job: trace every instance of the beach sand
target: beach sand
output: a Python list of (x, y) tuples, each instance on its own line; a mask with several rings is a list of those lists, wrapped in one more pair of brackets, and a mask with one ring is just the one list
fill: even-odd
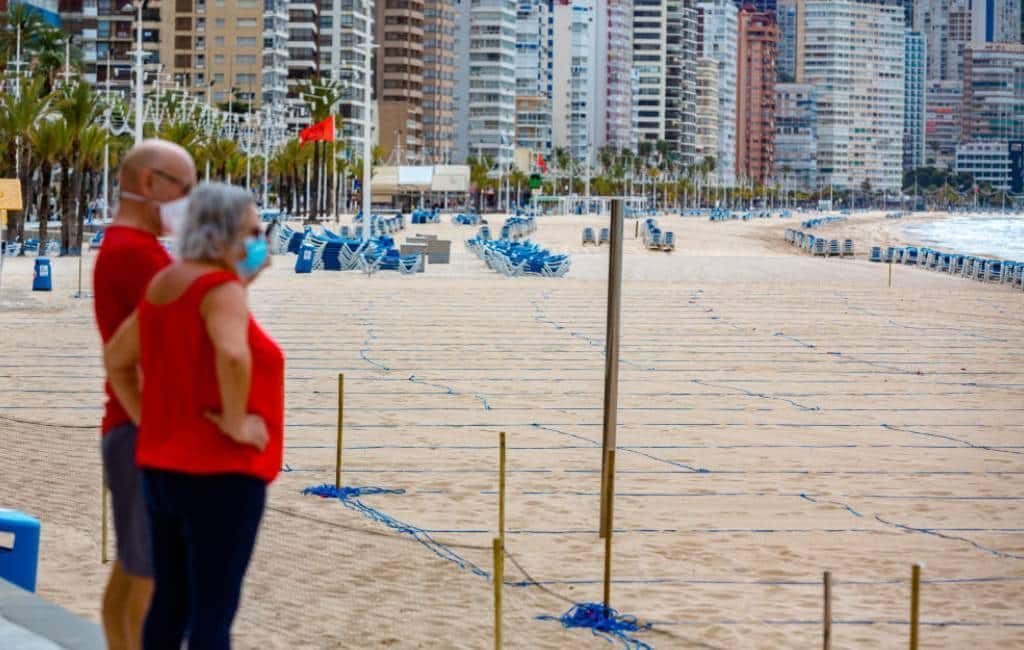
[[(866, 262), (869, 246), (902, 243), (899, 224), (876, 214), (821, 228), (822, 235), (857, 239), (857, 259), (821, 259), (795, 253), (782, 236), (801, 219), (714, 223), (698, 218), (659, 217), (663, 229), (676, 231), (678, 249), (673, 254), (644, 251), (627, 221), (624, 270), (612, 606), (655, 626), (637, 637), (656, 648), (806, 648), (821, 644), (822, 570), (832, 571), (835, 648), (896, 648), (907, 643), (911, 564), (923, 562), (922, 648), (1024, 648), (1024, 353), (1020, 345), (1024, 293), (898, 265), (889, 290), (887, 265)], [(600, 601), (604, 543), (597, 538), (607, 248), (580, 247), (582, 226), (603, 226), (601, 218), (547, 217), (531, 239), (574, 258), (568, 278), (505, 278), (489, 270), (461, 244), (475, 229), (447, 224), (410, 226), (399, 238), (419, 232), (454, 239), (452, 263), (415, 276), (291, 272), (295, 256), (280, 256), (250, 292), (254, 312), (288, 354), (286, 470), (274, 484), (234, 632), (238, 648), (484, 648), (493, 646), (491, 540), (496, 535), (498, 433), (508, 432), (508, 526), (504, 625), (508, 648), (602, 648), (605, 640), (537, 617), (562, 615), (573, 602)], [(42, 518), (39, 594), (96, 621), (107, 567), (100, 563), (100, 484), (98, 442), (102, 371), (90, 300), (75, 300), (77, 260), (55, 259), (55, 291), (30, 293), (32, 259), (7, 260), (0, 297), (3, 360), (0, 367), (0, 503)], [(337, 373), (345, 373), (344, 484), (405, 491), (361, 497), (362, 503), (390, 518), (391, 527), (337, 501), (301, 495), (302, 488), (333, 481)], [(84, 261), (87, 292), (93, 257)]]

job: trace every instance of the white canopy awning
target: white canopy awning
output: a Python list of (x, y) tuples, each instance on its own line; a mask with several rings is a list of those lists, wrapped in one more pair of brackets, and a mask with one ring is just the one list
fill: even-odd
[(382, 166), (374, 169), (372, 189), (374, 193), (386, 194), (391, 193), (426, 191), (464, 193), (470, 190), (470, 167), (465, 165), (440, 165), (438, 166)]
[(466, 165), (440, 165), (434, 167), (433, 179), (431, 185), (431, 190), (439, 192), (449, 192), (464, 193), (469, 191), (470, 183), (470, 167)]

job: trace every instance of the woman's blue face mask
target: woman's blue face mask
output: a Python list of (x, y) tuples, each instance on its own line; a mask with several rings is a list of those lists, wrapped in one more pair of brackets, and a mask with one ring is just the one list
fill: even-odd
[(246, 256), (236, 264), (236, 269), (239, 275), (243, 279), (248, 279), (256, 275), (266, 262), (268, 251), (267, 241), (264, 237), (251, 236), (245, 239), (245, 246)]

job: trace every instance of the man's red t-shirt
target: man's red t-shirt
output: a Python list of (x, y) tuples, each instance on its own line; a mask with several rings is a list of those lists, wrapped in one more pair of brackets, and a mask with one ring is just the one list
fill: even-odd
[[(133, 312), (143, 296), (151, 278), (173, 260), (154, 234), (132, 227), (114, 225), (106, 229), (94, 270), (95, 315), (103, 343), (107, 343), (125, 319)], [(104, 435), (115, 427), (130, 422), (130, 418), (114, 395), (110, 383), (106, 381), (105, 388), (107, 398), (102, 424), (102, 431)]]

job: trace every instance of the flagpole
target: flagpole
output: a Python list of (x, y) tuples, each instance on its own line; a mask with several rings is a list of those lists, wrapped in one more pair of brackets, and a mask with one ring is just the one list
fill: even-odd
[(336, 145), (337, 141), (336, 134), (336, 121), (332, 113), (332, 127), (331, 131), (332, 139), (332, 154), (331, 165), (333, 185), (332, 195), (332, 210), (336, 221), (340, 221), (340, 217), (338, 213), (338, 183), (337, 154)]

